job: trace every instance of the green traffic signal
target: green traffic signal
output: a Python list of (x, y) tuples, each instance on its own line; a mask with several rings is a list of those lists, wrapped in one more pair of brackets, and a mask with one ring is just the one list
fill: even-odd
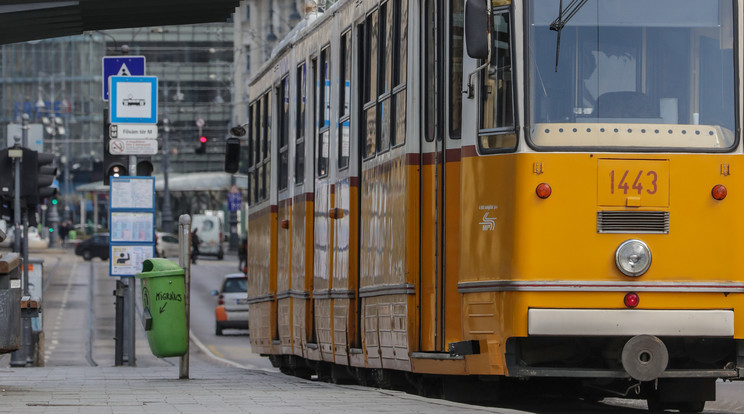
[(58, 201), (55, 197), (53, 200), (52, 198), (52, 203), (53, 205), (57, 205), (58, 203)]
[(49, 227), (48, 231), (51, 233), (55, 232), (54, 231), (53, 227)]

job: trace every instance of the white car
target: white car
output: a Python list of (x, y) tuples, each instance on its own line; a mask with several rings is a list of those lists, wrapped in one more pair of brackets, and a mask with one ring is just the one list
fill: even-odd
[(249, 312), (247, 300), (247, 276), (243, 273), (232, 273), (225, 276), (219, 291), (215, 290), (211, 292), (213, 296), (218, 296), (218, 303), (215, 312), (215, 331), (216, 335), (222, 335), (223, 329), (249, 329), (249, 322), (248, 320)]
[[(48, 247), (48, 240), (42, 239), (36, 227), (29, 227), (28, 234), (28, 247), (30, 248), (39, 249)], [(6, 239), (2, 242), (0, 242), (0, 247), (12, 247), (15, 239), (15, 229), (12, 225), (8, 227), (6, 233)], [(23, 231), (23, 227), (21, 227), (21, 231)]]
[(156, 235), (156, 253), (157, 257), (165, 258), (169, 257), (174, 258), (178, 258), (180, 253), (179, 246), (178, 236), (169, 233), (157, 232)]

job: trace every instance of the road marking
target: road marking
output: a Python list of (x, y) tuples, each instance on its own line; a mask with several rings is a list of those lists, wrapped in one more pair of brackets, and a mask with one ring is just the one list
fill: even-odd
[(220, 358), (225, 358), (225, 356), (216, 349), (213, 345), (210, 345), (206, 347), (215, 355)]
[[(45, 362), (51, 359), (53, 352), (58, 344), (58, 337), (60, 329), (60, 325), (63, 319), (71, 288), (73, 284), (73, 278), (69, 276), (63, 295), (60, 308), (52, 330), (50, 345), (46, 347), (44, 358)], [(77, 263), (74, 263), (71, 274), (77, 274)]]
[(229, 365), (235, 367), (243, 369), (258, 370), (268, 372), (279, 372), (279, 369), (271, 369), (259, 367), (255, 366), (251, 364), (245, 364), (245, 365), (220, 357), (216, 355), (196, 337), (192, 331), (190, 331), (189, 336), (190, 340), (203, 352), (209, 357), (218, 361)]

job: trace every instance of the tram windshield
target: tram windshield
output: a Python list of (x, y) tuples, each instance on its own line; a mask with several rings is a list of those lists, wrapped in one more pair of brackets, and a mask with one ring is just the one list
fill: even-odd
[(553, 0), (535, 0), (530, 2), (530, 34), (529, 55), (531, 139), (534, 145), (548, 147), (598, 147), (622, 150), (634, 149), (721, 150), (731, 149), (735, 142), (735, 93), (734, 14), (732, 0), (588, 0), (579, 8), (560, 10), (560, 2)]

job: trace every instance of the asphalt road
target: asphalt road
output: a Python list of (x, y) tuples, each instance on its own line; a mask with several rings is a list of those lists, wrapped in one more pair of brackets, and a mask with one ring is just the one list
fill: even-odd
[(238, 272), (237, 257), (228, 255), (221, 261), (211, 257), (204, 257), (199, 259), (196, 265), (192, 265), (191, 292), (191, 323), (192, 339), (197, 345), (201, 344), (215, 357), (243, 367), (254, 369), (266, 369), (274, 371), (279, 371), (272, 367), (267, 357), (262, 357), (251, 352), (251, 348), (248, 330), (225, 329), (222, 336), (215, 335), (215, 308), (217, 301), (217, 297), (211, 295), (211, 291), (219, 289), (222, 279), (226, 274)]

